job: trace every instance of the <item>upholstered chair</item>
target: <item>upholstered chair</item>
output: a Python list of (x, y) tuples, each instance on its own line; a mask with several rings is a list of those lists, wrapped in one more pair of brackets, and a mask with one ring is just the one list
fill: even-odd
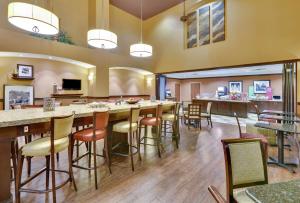
[[(139, 128), (139, 132), (140, 138), (139, 145), (142, 144), (144, 144), (144, 149), (146, 145), (158, 147), (157, 148), (158, 155), (161, 159), (161, 128), (162, 116), (163, 108), (162, 104), (158, 104), (155, 110), (155, 115), (154, 115), (150, 117), (146, 117), (140, 120)], [(150, 135), (149, 137), (146, 130), (148, 126), (154, 127), (155, 129), (155, 134), (152, 134), (151, 138)], [(154, 140), (154, 144), (149, 144), (147, 143), (147, 139), (152, 139)], [(143, 138), (141, 135), (141, 131), (143, 127), (145, 129)]]
[(179, 127), (179, 119), (180, 103), (177, 103), (171, 106), (171, 112), (163, 113), (162, 116), (162, 123), (164, 131), (164, 136), (166, 136), (168, 132), (167, 131), (168, 127), (170, 127), (171, 125), (172, 131), (171, 130), (172, 135), (172, 139), (174, 139), (176, 143), (176, 147), (178, 148), (179, 140), (180, 136)]
[[(84, 154), (78, 157), (72, 161), (74, 167), (82, 169), (91, 171), (92, 170), (94, 171), (95, 181), (95, 188), (98, 189), (97, 176), (97, 156), (100, 156), (105, 157), (102, 155), (97, 154), (97, 141), (102, 140), (104, 140), (105, 156), (107, 165), (111, 174), (110, 159), (109, 153), (108, 151), (107, 132), (107, 128), (109, 120), (109, 115), (108, 111), (104, 111), (106, 112), (94, 112), (93, 115), (93, 125), (92, 127), (77, 131), (77, 132), (73, 133), (71, 141), (72, 153), (72, 158), (73, 156), (74, 143), (78, 141), (88, 143), (88, 151)], [(79, 160), (87, 156), (88, 156), (88, 167), (78, 165)], [(92, 166), (91, 168), (91, 158), (93, 154), (93, 168)], [(93, 149), (93, 153), (92, 152), (92, 147)]]
[[(70, 135), (71, 137), (74, 115), (62, 117), (53, 117), (51, 120), (51, 132), (50, 136), (38, 139), (35, 140), (21, 147), (18, 154), (18, 158), (16, 184), (16, 202), (20, 202), (20, 192), (41, 193), (47, 193), (52, 192), (53, 202), (56, 202), (56, 190), (60, 188), (69, 182), (72, 182), (75, 190), (77, 190), (73, 174), (72, 167), (72, 162), (70, 142)], [(46, 157), (46, 167), (40, 171), (23, 182), (21, 181), (23, 164), (25, 157)], [(68, 171), (56, 170), (55, 165), (55, 154), (66, 150), (68, 150), (68, 158), (69, 166)], [(24, 186), (35, 178), (42, 174), (44, 172), (46, 172), (46, 189), (44, 190), (23, 188)], [(56, 185), (56, 172), (62, 172), (68, 174), (68, 179), (59, 185)], [(52, 182), (52, 186), (49, 190), (49, 178), (50, 172), (51, 170)]]
[(187, 114), (184, 115), (184, 120), (187, 120), (188, 122), (188, 129), (190, 129), (191, 121), (194, 121), (195, 123), (195, 125), (199, 125), (200, 129), (202, 128), (201, 125), (201, 105), (199, 104), (189, 104), (188, 106), (188, 110)]
[(220, 194), (215, 187), (209, 185), (209, 190), (217, 202), (226, 202), (230, 203), (239, 202), (254, 202), (246, 195), (245, 189), (248, 187), (257, 185), (268, 184), (267, 166), (263, 148), (263, 142), (259, 139), (226, 139), (222, 141), (223, 147), (225, 160), (226, 176), (227, 196), (226, 201)]
[[(134, 147), (136, 149), (138, 154), (139, 154), (139, 159), (141, 159), (139, 143), (138, 125), (140, 113), (140, 108), (138, 107), (136, 108), (131, 108), (129, 118), (127, 121), (123, 121), (115, 124), (113, 126), (113, 131), (114, 135), (116, 133), (128, 134), (129, 142), (129, 154), (131, 162), (131, 166), (133, 172), (134, 171), (133, 150)], [(136, 138), (136, 146), (133, 145), (133, 144), (134, 134)]]
[(212, 123), (211, 114), (212, 102), (208, 102), (207, 105), (207, 109), (205, 113), (201, 113), (201, 118), (207, 119), (208, 125), (210, 125), (212, 129), (213, 125)]

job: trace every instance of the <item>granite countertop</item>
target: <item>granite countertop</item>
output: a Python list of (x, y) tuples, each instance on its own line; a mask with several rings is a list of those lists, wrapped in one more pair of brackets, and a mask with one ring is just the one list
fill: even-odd
[(139, 106), (143, 109), (154, 107), (161, 103), (161, 104), (166, 105), (171, 105), (175, 102), (167, 101), (158, 101), (154, 102), (148, 101), (142, 101), (137, 104), (133, 105), (125, 104), (120, 105), (116, 105), (113, 103), (105, 103), (106, 107), (100, 108), (92, 108), (87, 105), (72, 105), (68, 106), (56, 107), (55, 111), (47, 112), (43, 112), (43, 108), (25, 109), (21, 109), (0, 111), (0, 128), (13, 126), (33, 124), (33, 123), (50, 122), (51, 117), (62, 116), (66, 116), (71, 114), (75, 111), (75, 118), (82, 117), (91, 116), (93, 112), (98, 111), (105, 111), (109, 110), (110, 113), (117, 113), (129, 111), (131, 107), (135, 107)]

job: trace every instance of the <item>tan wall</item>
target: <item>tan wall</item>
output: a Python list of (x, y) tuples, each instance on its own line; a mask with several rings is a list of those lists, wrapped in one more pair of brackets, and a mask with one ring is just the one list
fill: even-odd
[(144, 75), (134, 71), (118, 69), (112, 69), (110, 70), (109, 71), (109, 95), (111, 96), (124, 95), (141, 95), (145, 94), (145, 81), (144, 83), (145, 78)]
[(167, 84), (167, 88), (171, 89), (172, 95), (175, 95), (175, 84), (178, 83), (181, 85), (181, 100), (190, 100), (191, 98), (191, 83), (200, 83), (200, 94), (209, 94), (212, 96), (214, 96), (218, 86), (227, 86), (228, 88), (228, 82), (231, 81), (243, 81), (243, 92), (248, 92), (248, 90), (249, 86), (253, 85), (253, 81), (256, 80), (271, 80), (271, 86), (273, 90), (273, 95), (277, 95), (282, 96), (282, 76), (280, 75), (271, 75), (267, 76), (254, 76), (234, 77), (218, 78), (196, 79), (177, 80), (175, 79), (168, 79)]
[(184, 25), (179, 19), (182, 14), (183, 9), (182, 4), (174, 7), (160, 14), (149, 19), (145, 23), (145, 29), (146, 41), (154, 46), (155, 64), (154, 70), (158, 73), (165, 72), (228, 66), (275, 61), (299, 58), (300, 52), (300, 44), (298, 43), (300, 34), (300, 27), (297, 25), (300, 18), (300, 1), (290, 0), (226, 0), (226, 39), (225, 41), (191, 49), (184, 49)]
[[(65, 94), (69, 92), (74, 93), (81, 93), (87, 96), (88, 92), (88, 70), (78, 66), (71, 64), (60, 62), (41, 59), (17, 58), (0, 58), (0, 98), (3, 98), (3, 85), (6, 84), (29, 85), (33, 85), (35, 90), (35, 97), (38, 98), (49, 97), (53, 92), (53, 85), (55, 82), (58, 86), (62, 86), (62, 78), (71, 79), (82, 79), (82, 91), (64, 91)], [(35, 79), (32, 81), (22, 81), (11, 79), (11, 75), (17, 67), (17, 63), (18, 64), (34, 65), (34, 75)]]

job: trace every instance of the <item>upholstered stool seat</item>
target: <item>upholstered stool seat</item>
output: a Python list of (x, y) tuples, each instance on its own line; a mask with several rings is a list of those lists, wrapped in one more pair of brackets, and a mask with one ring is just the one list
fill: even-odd
[[(120, 122), (114, 125), (113, 126), (113, 130), (114, 132), (123, 133), (129, 133), (130, 131), (130, 122), (128, 121), (122, 121), (124, 122)], [(137, 131), (138, 127), (138, 124), (136, 123), (132, 123), (132, 131)]]
[[(24, 145), (22, 149), (22, 155), (27, 156), (33, 157), (48, 156), (51, 154), (51, 144), (50, 137), (44, 137), (46, 138), (41, 138), (33, 141), (29, 143)], [(54, 145), (55, 153), (57, 153), (63, 151), (67, 149), (69, 145), (69, 139), (68, 137), (64, 137), (64, 138), (54, 140)]]
[(157, 119), (159, 123), (161, 122), (161, 118), (151, 117), (147, 117), (145, 118), (144, 118), (140, 121), (140, 125), (151, 126), (156, 126), (157, 124)]
[(89, 129), (80, 130), (73, 134), (74, 139), (77, 140), (84, 142), (90, 142), (96, 140), (104, 139), (104, 138), (107, 134), (107, 133), (106, 129), (102, 130), (95, 130), (95, 135), (94, 137), (94, 132), (93, 128), (87, 128)]
[(174, 121), (175, 117), (175, 115), (170, 113), (164, 113), (162, 116), (162, 120), (165, 121)]

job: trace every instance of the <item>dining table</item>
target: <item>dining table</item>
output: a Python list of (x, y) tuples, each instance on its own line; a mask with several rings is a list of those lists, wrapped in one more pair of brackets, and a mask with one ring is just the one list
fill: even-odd
[(263, 114), (278, 115), (285, 115), (290, 116), (291, 115), (295, 115), (295, 113), (293, 112), (289, 112), (277, 110), (264, 110), (260, 113)]
[(260, 117), (258, 118), (263, 119), (275, 120), (279, 123), (284, 122), (294, 123), (292, 122), (300, 122), (300, 118), (296, 116), (290, 115), (285, 114), (287, 115), (268, 114), (262, 114), (258, 116)]
[[(300, 180), (290, 180), (292, 181), (281, 182), (269, 184), (259, 185), (250, 187), (245, 189), (246, 196), (250, 199), (246, 202), (265, 203), (299, 203), (300, 201)], [(238, 203), (242, 203), (244, 202), (240, 202)]]
[(278, 155), (277, 159), (272, 157), (269, 158), (273, 161), (268, 161), (268, 164), (275, 164), (279, 166), (287, 169), (292, 172), (295, 172), (294, 169), (290, 168), (290, 166), (298, 166), (299, 164), (299, 159), (295, 162), (286, 162), (284, 159), (284, 140), (285, 136), (284, 135), (290, 136), (296, 134), (296, 135), (300, 134), (300, 128), (297, 124), (285, 123), (276, 123), (264, 122), (260, 121), (255, 124), (255, 127), (267, 129), (274, 130), (276, 131), (278, 151)]
[(75, 105), (56, 107), (54, 111), (46, 111), (42, 108), (24, 109), (4, 110), (0, 111), (0, 178), (1, 182), (0, 187), (0, 202), (12, 202), (12, 197), (10, 189), (11, 183), (11, 142), (19, 137), (30, 134), (36, 133), (40, 130), (44, 131), (48, 129), (41, 129), (46, 126), (50, 127), (49, 123), (52, 117), (67, 116), (75, 113), (74, 123), (73, 127), (88, 125), (92, 124), (92, 120), (93, 112), (98, 112), (109, 111), (109, 124), (108, 128), (109, 136), (108, 143), (111, 147), (114, 143), (127, 142), (127, 137), (117, 136), (112, 136), (112, 126), (113, 124), (122, 120), (128, 119), (130, 109), (137, 106), (141, 108), (141, 115), (146, 115), (155, 113), (155, 110), (158, 104), (162, 104), (164, 108), (168, 108), (168, 106), (172, 106), (176, 102), (168, 101), (146, 101), (141, 101), (136, 104), (130, 104), (124, 103), (117, 105), (114, 103), (107, 103), (101, 102), (101, 104), (89, 104)]

